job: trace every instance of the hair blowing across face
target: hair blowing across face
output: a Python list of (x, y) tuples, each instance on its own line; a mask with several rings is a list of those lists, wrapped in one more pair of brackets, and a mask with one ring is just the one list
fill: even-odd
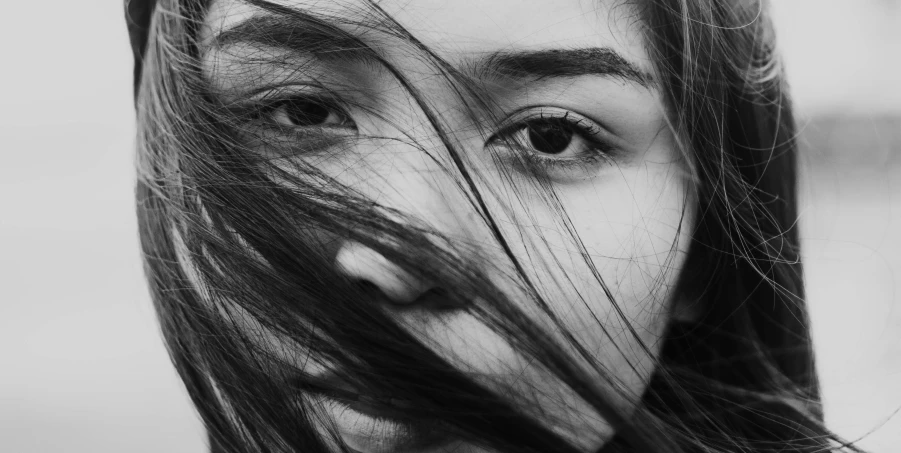
[[(296, 388), (286, 389), (272, 378), (271, 351), (262, 351), (246, 328), (248, 316), (258, 326), (302, 344), (341, 365), (366, 389), (412, 402), (409, 416), (433, 422), (461, 438), (505, 452), (578, 451), (550, 429), (521, 413), (507, 399), (472, 381), (377, 310), (353, 306), (365, 289), (334, 290), (347, 283), (322, 269), (328, 258), (311, 231), (326, 231), (370, 245), (391, 260), (420, 270), (425, 277), (451, 282), (455, 298), (478, 296), (490, 306), (478, 316), (574, 389), (612, 424), (618, 434), (603, 451), (642, 452), (821, 452), (858, 451), (824, 427), (805, 302), (797, 225), (795, 124), (765, 2), (737, 0), (635, 0), (678, 144), (689, 154), (697, 201), (692, 241), (677, 291), (697, 303), (700, 314), (695, 322), (675, 324), (668, 333), (655, 375), (637, 413), (619, 414), (589, 376), (564, 355), (560, 346), (522, 315), (490, 280), (434, 242), (430, 232), (410, 226), (350, 193), (328, 185), (315, 169), (303, 169), (310, 178), (285, 188), (239, 151), (241, 142), (227, 116), (215, 107), (202, 75), (195, 36), (205, 5), (197, 0), (126, 1), (130, 35), (135, 56), (139, 180), (137, 202), (142, 247), (151, 292), (170, 355), (208, 429), (213, 448), (224, 452), (329, 451), (329, 441), (318, 434), (316, 412), (303, 404), (286, 404), (301, 395), (322, 390), (311, 380), (300, 379)], [(249, 1), (280, 15), (290, 11), (259, 1)], [(328, 22), (309, 25), (340, 34)]]

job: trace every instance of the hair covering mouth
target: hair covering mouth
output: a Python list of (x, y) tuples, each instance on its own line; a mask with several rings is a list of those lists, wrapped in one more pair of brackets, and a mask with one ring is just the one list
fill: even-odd
[(146, 50), (152, 14), (157, 2), (156, 0), (124, 0), (126, 22), (131, 46), (134, 58), (134, 94), (137, 96), (141, 78), (143, 58)]

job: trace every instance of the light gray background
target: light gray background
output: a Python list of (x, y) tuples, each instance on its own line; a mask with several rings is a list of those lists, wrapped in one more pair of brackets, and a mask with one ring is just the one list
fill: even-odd
[[(171, 367), (159, 337), (141, 273), (133, 207), (131, 57), (118, 0), (11, 1), (4, 4), (0, 29), (0, 354), (0, 453), (89, 452), (94, 453), (145, 452), (200, 453), (205, 449), (202, 429)], [(859, 443), (877, 453), (901, 453), (901, 415), (888, 419), (901, 405), (901, 209), (901, 2), (894, 0), (775, 0), (778, 29), (804, 128), (803, 224), (809, 293), (828, 421), (836, 431), (853, 439), (871, 433)]]

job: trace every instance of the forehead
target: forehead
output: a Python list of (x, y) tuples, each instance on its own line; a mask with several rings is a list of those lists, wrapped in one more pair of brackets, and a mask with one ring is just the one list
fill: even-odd
[[(622, 1), (600, 0), (414, 0), (272, 0), (271, 3), (309, 13), (353, 21), (365, 21), (368, 16), (375, 16), (374, 6), (383, 10), (421, 42), (450, 61), (467, 55), (500, 50), (533, 50), (571, 48), (604, 47), (611, 48), (640, 69), (651, 72), (653, 67), (647, 56), (636, 9)], [(265, 13), (241, 0), (214, 0), (208, 9), (201, 35), (202, 41), (238, 24), (252, 16)]]

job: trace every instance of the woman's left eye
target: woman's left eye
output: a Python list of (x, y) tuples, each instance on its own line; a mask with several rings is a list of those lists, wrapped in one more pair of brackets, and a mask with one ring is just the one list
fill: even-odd
[(610, 159), (611, 146), (600, 138), (602, 131), (597, 123), (574, 112), (543, 109), (527, 115), (513, 124), (504, 128), (488, 140), (488, 145), (504, 147), (518, 152), (516, 156), (509, 156), (517, 165), (533, 173), (538, 171), (551, 179), (562, 181), (572, 181), (590, 178)]

